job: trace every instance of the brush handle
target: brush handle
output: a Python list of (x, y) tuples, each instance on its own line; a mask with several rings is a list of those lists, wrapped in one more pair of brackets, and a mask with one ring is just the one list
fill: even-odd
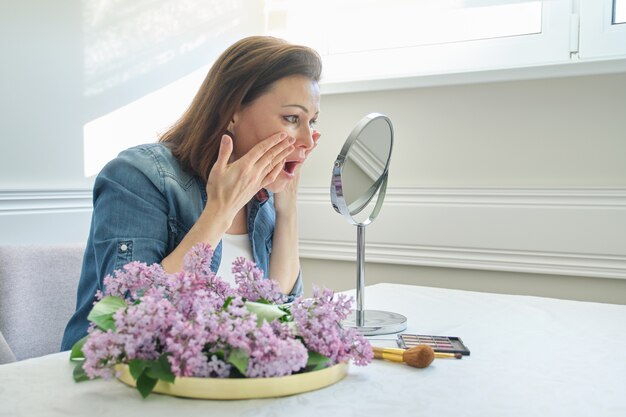
[(373, 350), (374, 354), (374, 358), (379, 359), (384, 359), (389, 360), (395, 362), (404, 362), (402, 355), (399, 355), (395, 353), (389, 352), (384, 351), (383, 349), (374, 347)]
[[(406, 350), (399, 348), (391, 348), (373, 347), (374, 357), (380, 359), (386, 359), (398, 362), (403, 362), (403, 356)], [(452, 353), (438, 352), (434, 352), (435, 358), (459, 358), (458, 354)]]
[(404, 354), (405, 350), (406, 349), (394, 348), (373, 347), (373, 350), (375, 354), (378, 352), (382, 354), (382, 353), (386, 353), (391, 354), (402, 356)]

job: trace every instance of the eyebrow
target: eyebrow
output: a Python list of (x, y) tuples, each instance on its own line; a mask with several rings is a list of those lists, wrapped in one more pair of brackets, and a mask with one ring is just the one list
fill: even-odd
[[(301, 109), (306, 113), (308, 114), (309, 112), (309, 110), (304, 106), (297, 104), (287, 104), (289, 105), (284, 105), (281, 107), (297, 107)], [(316, 113), (317, 114), (319, 113), (319, 109)]]

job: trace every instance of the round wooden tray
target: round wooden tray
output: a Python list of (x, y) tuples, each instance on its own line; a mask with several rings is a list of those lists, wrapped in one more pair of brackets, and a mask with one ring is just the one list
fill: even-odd
[[(203, 399), (226, 400), (262, 398), (280, 397), (302, 393), (319, 389), (333, 384), (344, 378), (348, 374), (348, 363), (342, 363), (320, 370), (281, 377), (261, 378), (211, 378), (177, 377), (173, 384), (159, 380), (152, 392), (181, 397)], [(120, 374), (117, 379), (130, 386), (135, 387), (135, 381), (131, 375), (127, 365), (117, 365), (116, 369)]]

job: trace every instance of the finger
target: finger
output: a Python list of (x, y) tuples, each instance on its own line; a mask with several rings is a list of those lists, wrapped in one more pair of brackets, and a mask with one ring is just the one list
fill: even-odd
[(285, 160), (281, 160), (279, 164), (277, 164), (267, 173), (262, 182), (261, 187), (265, 187), (270, 184), (274, 182), (277, 179), (281, 172), (282, 172)]
[(232, 153), (233, 149), (232, 139), (227, 135), (223, 135), (221, 141), (217, 160), (215, 164), (218, 168), (225, 169)]
[[(260, 169), (260, 174), (259, 178), (263, 184), (267, 184), (273, 182), (284, 168), (284, 165), (289, 154), (293, 151), (294, 147), (291, 146), (285, 150), (278, 155), (272, 160), (265, 164), (266, 165), (259, 165)], [(271, 181), (268, 182), (268, 177), (272, 177)], [(258, 162), (260, 164), (263, 162)]]
[(270, 138), (265, 139), (254, 146), (244, 157), (252, 163), (255, 163), (270, 153), (271, 159), (283, 150), (291, 145), (295, 140), (294, 138), (290, 138), (286, 133), (281, 133), (268, 137)]
[(290, 145), (275, 156), (271, 156), (271, 160), (269, 153), (259, 160), (259, 164), (264, 164), (272, 170), (276, 165), (283, 165), (289, 155), (294, 151), (295, 147), (292, 145)]
[[(294, 145), (289, 144), (285, 147), (277, 146), (267, 151), (262, 157), (260, 157), (256, 163), (256, 166), (261, 167), (261, 169), (266, 169), (266, 173), (274, 168), (276, 164), (283, 164), (284, 160), (294, 151), (295, 147)], [(291, 143), (295, 142), (295, 138), (288, 138)]]

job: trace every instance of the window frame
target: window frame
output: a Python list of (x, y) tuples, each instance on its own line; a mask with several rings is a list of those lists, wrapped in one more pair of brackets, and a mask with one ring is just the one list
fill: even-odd
[(626, 55), (626, 23), (621, 23), (613, 24), (613, 13), (614, 9), (613, 0), (580, 0), (580, 37), (579, 58), (587, 60), (600, 59), (605, 59), (613, 57), (620, 57)]

